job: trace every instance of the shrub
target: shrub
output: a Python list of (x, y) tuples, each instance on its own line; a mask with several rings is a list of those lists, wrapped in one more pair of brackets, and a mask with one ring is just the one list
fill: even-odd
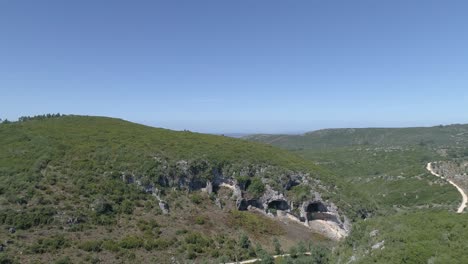
[(277, 237), (276, 236), (273, 240), (273, 243), (276, 256), (277, 255), (283, 254), (283, 249), (282, 251), (281, 245)]
[(102, 244), (102, 248), (109, 251), (114, 252), (118, 252), (120, 249), (120, 247), (118, 243), (112, 240), (104, 240)]
[(67, 257), (63, 257), (59, 259), (56, 262), (55, 260), (55, 264), (71, 264), (72, 262), (70, 258), (71, 257), (65, 256)]
[(100, 252), (102, 249), (102, 241), (85, 241), (79, 245), (79, 248), (85, 251), (92, 252)]
[(124, 200), (121, 205), (120, 208), (120, 212), (126, 214), (132, 214), (134, 210), (135, 205), (134, 204), (134, 203), (129, 200)]
[(111, 203), (106, 200), (101, 198), (102, 199), (98, 199), (95, 201), (93, 206), (95, 211), (97, 215), (103, 215), (103, 214), (107, 215), (113, 213), (113, 207)]
[(195, 219), (195, 223), (199, 225), (201, 225), (205, 224), (205, 218), (202, 216), (197, 216)]
[(292, 258), (297, 258), (298, 256), (298, 249), (294, 246), (289, 249), (289, 253)]
[(59, 249), (66, 248), (70, 246), (70, 244), (68, 240), (62, 235), (58, 235), (50, 238), (44, 239), (40, 239), (28, 248), (34, 253), (38, 253), (40, 254), (50, 252), (55, 252)]
[(128, 236), (124, 238), (119, 242), (120, 247), (127, 249), (139, 248), (143, 246), (144, 245), (144, 241), (140, 238), (133, 236)]
[(265, 190), (265, 186), (261, 180), (260, 178), (253, 178), (253, 179), (250, 185), (248, 186), (247, 191), (254, 195), (254, 196), (259, 197), (263, 194)]
[(146, 240), (144, 244), (144, 248), (149, 251), (153, 250), (154, 249), (160, 250), (168, 248), (169, 246), (173, 244), (173, 242), (169, 240), (161, 238), (157, 238), (159, 239), (150, 240)]
[(210, 246), (212, 242), (209, 238), (197, 232), (193, 232), (188, 234), (185, 238), (185, 242), (188, 244), (187, 247), (197, 253), (204, 253), (209, 246), (210, 248)]
[(196, 193), (194, 194), (190, 197), (190, 199), (193, 203), (199, 205), (197, 204), (201, 204), (201, 203), (203, 199), (203, 198), (200, 194)]

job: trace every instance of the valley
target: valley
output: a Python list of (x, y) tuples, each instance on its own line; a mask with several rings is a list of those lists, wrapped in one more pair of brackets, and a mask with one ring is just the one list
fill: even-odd
[[(78, 261), (106, 263), (152, 262), (163, 263), (222, 263), (236, 261), (275, 261), (281, 263), (395, 263), (404, 260), (409, 263), (459, 261), (466, 249), (461, 242), (467, 235), (466, 216), (460, 206), (460, 194), (454, 186), (466, 188), (465, 138), (459, 133), (465, 126), (435, 127), (432, 139), (430, 131), (369, 130), (320, 131), (316, 134), (271, 136), (253, 135), (239, 139), (183, 131), (179, 132), (149, 127), (113, 118), (68, 115), (36, 118), (0, 125), (0, 206), (0, 235), (3, 239), (1, 260), (25, 263), (36, 261), (42, 262), (73, 263)], [(453, 130), (457, 132), (457, 137), (450, 136)]]

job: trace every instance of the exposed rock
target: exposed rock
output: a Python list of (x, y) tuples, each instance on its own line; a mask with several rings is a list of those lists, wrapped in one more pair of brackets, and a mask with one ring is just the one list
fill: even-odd
[(82, 220), (80, 217), (79, 217), (69, 217), (66, 222), (66, 223), (70, 225), (78, 224), (83, 221)]
[(219, 207), (221, 210), (223, 207), (221, 201), (219, 198), (216, 198), (215, 203), (215, 205)]
[[(211, 194), (218, 194), (219, 188), (224, 187), (232, 189), (232, 199), (236, 201), (237, 210), (255, 210), (274, 217), (287, 217), (301, 222), (310, 227), (309, 222), (317, 220), (324, 221), (324, 226), (340, 236), (342, 232), (349, 233), (351, 222), (344, 216), (340, 216), (338, 209), (334, 204), (323, 200), (320, 193), (329, 190), (317, 179), (310, 178), (310, 174), (293, 171), (274, 166), (249, 164), (242, 166), (238, 164), (214, 165), (202, 159), (190, 160), (182, 160), (175, 162), (169, 162), (167, 158), (155, 157), (154, 174), (150, 176), (138, 175), (126, 172), (122, 174), (122, 180), (128, 184), (134, 183), (141, 187), (146, 193), (150, 193), (159, 201), (159, 206), (164, 214), (169, 214), (169, 205), (162, 199), (160, 190), (155, 187), (159, 185), (164, 188), (170, 188), (191, 191), (201, 190)], [(236, 180), (240, 176), (244, 176), (248, 179), (256, 177), (260, 178), (265, 186), (265, 190), (261, 197), (252, 198), (251, 193), (246, 193), (245, 198), (243, 191), (248, 185), (247, 179), (246, 186), (240, 186)], [(301, 184), (310, 186), (313, 190), (307, 195), (312, 199), (301, 204), (295, 204), (285, 196), (283, 192)], [(223, 207), (220, 197), (216, 197), (215, 203), (219, 208)], [(300, 215), (293, 214), (295, 209), (299, 209)], [(69, 223), (73, 223), (76, 221), (70, 218)], [(228, 199), (225, 191), (224, 199)]]
[(175, 257), (171, 257), (171, 264), (180, 264), (180, 262), (176, 260), (176, 258)]
[(384, 248), (384, 245), (385, 241), (383, 240), (375, 244), (371, 247), (373, 249), (371, 250), (382, 249)]
[(134, 175), (126, 174), (123, 173), (122, 175), (122, 179), (125, 183), (130, 184), (131, 184), (135, 182), (135, 177)]
[(357, 259), (355, 255), (352, 255), (348, 262), (347, 261), (348, 264), (356, 261)]
[(204, 191), (208, 193), (209, 194), (211, 194), (213, 191), (213, 183), (212, 185), (211, 181), (207, 181), (206, 183), (206, 187), (201, 189), (203, 190), (201, 191)]
[(16, 232), (16, 228), (15, 227), (11, 227), (7, 230), (10, 231), (8, 232), (12, 234)]
[(374, 229), (376, 230), (372, 230), (369, 234), (370, 237), (374, 237), (378, 235), (379, 231), (380, 230)]
[[(269, 185), (266, 185), (266, 189), (262, 197), (260, 198), (263, 208), (269, 208), (269, 204), (273, 202), (277, 202), (277, 204), (283, 204), (281, 211), (282, 210), (289, 210), (289, 206), (283, 194), (278, 192), (278, 191), (273, 190)], [(285, 207), (283, 203), (286, 203)]]
[(169, 207), (167, 203), (162, 201), (160, 201), (159, 204), (160, 209), (161, 209), (163, 214), (169, 214)]

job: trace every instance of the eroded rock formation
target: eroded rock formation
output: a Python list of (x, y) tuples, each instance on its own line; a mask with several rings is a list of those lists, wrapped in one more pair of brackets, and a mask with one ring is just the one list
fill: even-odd
[[(135, 183), (141, 187), (145, 192), (150, 193), (158, 200), (160, 208), (164, 214), (169, 213), (169, 206), (161, 197), (161, 192), (156, 186), (184, 189), (190, 192), (201, 190), (215, 195), (218, 206), (222, 209), (222, 204), (217, 194), (220, 188), (227, 188), (232, 191), (231, 199), (236, 200), (235, 204), (238, 210), (254, 210), (263, 213), (268, 216), (293, 220), (332, 238), (340, 239), (348, 234), (350, 224), (346, 217), (340, 215), (337, 207), (329, 201), (322, 199), (319, 191), (327, 191), (318, 180), (310, 178), (309, 174), (291, 171), (272, 166), (258, 166), (250, 165), (242, 167), (236, 166), (211, 166), (207, 161), (197, 161), (193, 162), (181, 161), (171, 164), (162, 159), (156, 159), (159, 165), (155, 170), (154, 176), (150, 178), (144, 175), (139, 176), (135, 173), (122, 173), (122, 180), (129, 184)], [(308, 196), (314, 198), (304, 201), (295, 201), (286, 195), (293, 187), (305, 184), (311, 190)], [(256, 176), (264, 187), (261, 194), (249, 192), (249, 185)]]

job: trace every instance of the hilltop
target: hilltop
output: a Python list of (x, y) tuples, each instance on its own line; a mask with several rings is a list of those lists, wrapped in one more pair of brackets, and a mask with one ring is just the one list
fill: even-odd
[(187, 131), (180, 132), (145, 126), (114, 118), (85, 116), (59, 116), (24, 118), (17, 122), (0, 124), (0, 203), (2, 207), (0, 214), (0, 236), (8, 241), (2, 247), (2, 258), (24, 262), (34, 259), (45, 262), (57, 261), (72, 262), (85, 259), (90, 262), (137, 261), (169, 262), (173, 259), (213, 260), (217, 259), (232, 260), (249, 258), (273, 247), (273, 238), (277, 237), (282, 247), (289, 247), (300, 241), (313, 241), (318, 246), (328, 247), (335, 243), (327, 233), (323, 233), (321, 225), (325, 224), (343, 236), (348, 232), (352, 221), (372, 213), (373, 205), (365, 196), (360, 196), (356, 190), (348, 187), (330, 172), (289, 152), (266, 145), (220, 136), (200, 134)]

